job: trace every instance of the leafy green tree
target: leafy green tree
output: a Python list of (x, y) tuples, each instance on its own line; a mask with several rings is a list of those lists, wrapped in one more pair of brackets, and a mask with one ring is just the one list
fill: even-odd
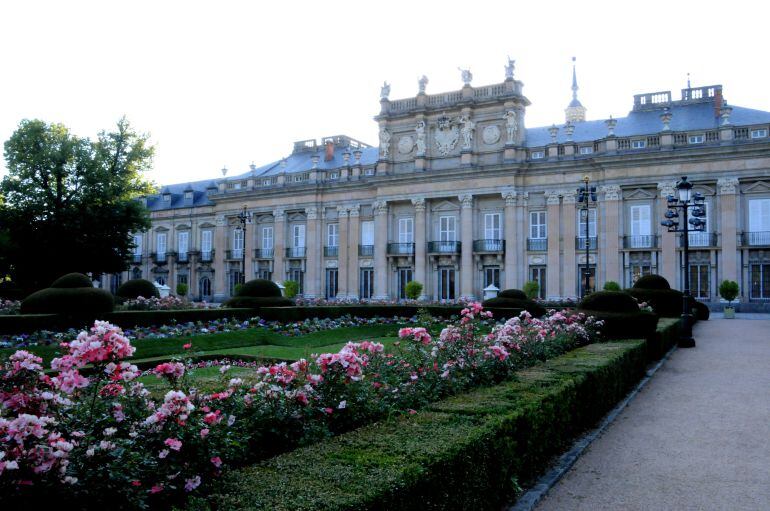
[(133, 242), (129, 233), (148, 229), (149, 221), (146, 209), (136, 198), (151, 191), (152, 187), (141, 175), (152, 166), (153, 147), (148, 144), (146, 135), (137, 134), (125, 118), (119, 121), (114, 132), (100, 132), (96, 140), (75, 136), (62, 124), (48, 124), (40, 120), (24, 120), (3, 147), (9, 173), (0, 183), (0, 195), (5, 199), (0, 205), (0, 222), (7, 230), (8, 242), (2, 245), (2, 256), (14, 279), (19, 285), (28, 289), (46, 287), (57, 277), (70, 272), (90, 273), (94, 276), (124, 270)]

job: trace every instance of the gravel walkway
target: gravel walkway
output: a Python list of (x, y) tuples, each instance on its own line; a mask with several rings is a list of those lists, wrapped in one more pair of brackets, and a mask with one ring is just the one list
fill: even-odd
[(713, 320), (698, 323), (695, 328), (696, 349), (678, 349), (642, 391), (553, 488), (537, 507), (538, 511), (570, 510), (770, 510), (770, 319), (744, 319), (726, 320), (712, 316)]

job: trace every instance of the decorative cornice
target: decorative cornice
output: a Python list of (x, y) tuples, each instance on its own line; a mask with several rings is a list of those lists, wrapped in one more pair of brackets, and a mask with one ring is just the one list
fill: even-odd
[(348, 217), (348, 207), (346, 206), (337, 206), (337, 214), (338, 218), (344, 218)]
[(576, 202), (576, 191), (574, 190), (563, 190), (560, 192), (563, 198), (563, 203), (566, 204), (575, 204)]
[(505, 202), (505, 206), (515, 206), (516, 204), (518, 193), (514, 190), (504, 190), (501, 194)]
[(545, 192), (546, 201), (547, 205), (560, 205), (560, 191), (556, 190), (550, 190)]
[(426, 208), (426, 201), (424, 197), (416, 197), (411, 199), (411, 203), (412, 203), (416, 212), (424, 212)]
[(349, 206), (349, 216), (352, 217), (359, 217), (360, 215), (360, 205), (358, 204), (354, 204)]
[(382, 200), (379, 200), (374, 202), (372, 206), (373, 208), (373, 213), (375, 216), (386, 215), (388, 211), (388, 206), (386, 201)]
[(719, 178), (717, 181), (717, 185), (719, 189), (719, 193), (722, 195), (738, 193), (737, 192), (739, 181), (737, 178), (732, 177), (730, 178)]
[(462, 208), (464, 209), (468, 209), (473, 207), (473, 196), (468, 194), (464, 194), (459, 196), (459, 200), (461, 201)]
[(227, 223), (225, 215), (217, 215), (215, 218), (215, 222), (216, 226), (225, 226)]
[(309, 220), (316, 220), (318, 217), (318, 211), (316, 207), (307, 207), (306, 209), (305, 207), (305, 213), (308, 221)]
[(275, 221), (283, 221), (285, 218), (285, 210), (283, 209), (274, 209), (272, 213)]
[(518, 193), (518, 205), (521, 206), (527, 206), (528, 204), (529, 196), (529, 192), (525, 192), (521, 193)]
[(677, 181), (673, 180), (671, 181), (664, 181), (657, 184), (657, 188), (660, 192), (662, 198), (666, 198), (670, 195), (676, 195), (676, 185)]
[(621, 194), (621, 189), (619, 185), (603, 185), (600, 189), (605, 195), (604, 200), (609, 201), (615, 201), (620, 200)]

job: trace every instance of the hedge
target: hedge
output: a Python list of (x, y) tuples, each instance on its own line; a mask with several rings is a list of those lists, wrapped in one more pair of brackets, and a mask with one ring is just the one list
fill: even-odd
[(639, 311), (637, 306), (637, 312), (612, 312), (596, 310), (591, 310), (579, 309), (579, 312), (583, 313), (589, 316), (593, 316), (604, 322), (601, 332), (607, 339), (638, 339), (640, 338), (649, 339), (654, 335), (658, 321), (658, 316), (653, 313)]
[(151, 281), (144, 279), (131, 279), (120, 285), (116, 291), (116, 296), (127, 299), (135, 299), (142, 295), (143, 298), (160, 297), (159, 291)]
[(578, 308), (595, 311), (602, 311), (618, 313), (635, 313), (640, 311), (639, 307), (636, 301), (632, 297), (625, 293), (618, 291), (599, 291), (589, 294), (579, 302)]
[(27, 297), (21, 304), (21, 313), (26, 314), (40, 314), (55, 313), (78, 317), (91, 317), (95, 315), (103, 315), (112, 311), (114, 307), (114, 300), (112, 294), (103, 289), (96, 288), (92, 287), (58, 288), (53, 287), (40, 290)]
[[(265, 320), (286, 322), (301, 321), (311, 318), (336, 318), (347, 315), (369, 318), (377, 316), (386, 317), (414, 317), (420, 309), (426, 310), (434, 317), (448, 318), (454, 315), (459, 315), (463, 306), (430, 306), (408, 305), (341, 305), (339, 306), (285, 307), (263, 307), (254, 311), (254, 315), (258, 315)], [(496, 319), (508, 318), (518, 316), (523, 309), (517, 308), (507, 308), (494, 307), (486, 309), (491, 311)]]
[(93, 288), (93, 282), (89, 277), (81, 273), (70, 273), (62, 276), (55, 280), (50, 286), (52, 288)]
[(522, 300), (527, 300), (529, 299), (523, 290), (516, 289), (505, 289), (498, 293), (497, 297), (502, 298), (506, 298)]
[(224, 303), (224, 307), (229, 308), (249, 308), (274, 307), (293, 306), (294, 303), (291, 299), (280, 296), (276, 297), (270, 296), (244, 296), (238, 295), (229, 299)]
[(424, 509), (433, 510), (496, 509), (512, 498), (516, 484), (529, 482), (547, 467), (552, 457), (568, 446), (574, 436), (596, 423), (643, 375), (647, 361), (645, 341), (632, 340), (593, 344), (517, 373), (516, 380), (443, 400), (414, 415), (387, 420), (229, 473), (209, 497), (192, 500), (185, 509), (212, 510), (340, 510), (359, 509), (388, 510)]
[(281, 297), (282, 295), (281, 291), (277, 284), (271, 281), (262, 279), (253, 279), (242, 284), (237, 293), (237, 296), (252, 297)]
[(532, 300), (503, 297), (498, 296), (493, 298), (488, 299), (482, 302), (482, 304), (486, 309), (499, 308), (514, 308), (526, 310), (534, 317), (541, 317), (546, 314), (546, 308), (542, 305)]

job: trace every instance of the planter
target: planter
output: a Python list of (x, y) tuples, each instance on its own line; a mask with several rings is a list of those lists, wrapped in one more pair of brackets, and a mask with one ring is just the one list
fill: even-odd
[(735, 317), (735, 308), (731, 306), (725, 306), (723, 313), (723, 317), (726, 319), (734, 319)]

